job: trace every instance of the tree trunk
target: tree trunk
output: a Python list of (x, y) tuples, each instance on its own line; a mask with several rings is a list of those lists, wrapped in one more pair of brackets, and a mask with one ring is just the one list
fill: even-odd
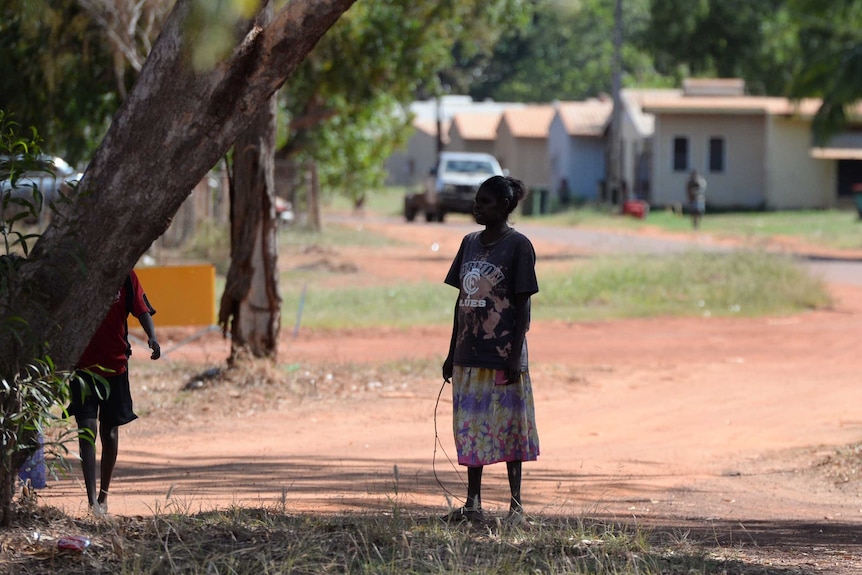
[(277, 253), (277, 224), (275, 208), (274, 164), (276, 101), (273, 96), (249, 128), (235, 143), (233, 173), (231, 188), (231, 263), (220, 305), (219, 322), (225, 332), (230, 331), (232, 337), (229, 364), (233, 364), (245, 352), (254, 357), (276, 359), (280, 324), (281, 301), (278, 288)]
[(25, 341), (18, 342), (9, 330), (0, 330), (0, 376), (17, 373), (17, 368), (47, 349), (59, 370), (74, 365), (109, 306), (114, 293), (136, 261), (167, 228), (177, 210), (196, 185), (243, 132), (327, 30), (356, 0), (290, 0), (274, 17), (269, 26), (253, 28), (237, 45), (230, 57), (210, 70), (192, 70), (186, 37), (191, 0), (177, 1), (138, 79), (85, 172), (74, 201), (55, 218), (38, 241), (9, 292), (14, 314), (29, 327)]

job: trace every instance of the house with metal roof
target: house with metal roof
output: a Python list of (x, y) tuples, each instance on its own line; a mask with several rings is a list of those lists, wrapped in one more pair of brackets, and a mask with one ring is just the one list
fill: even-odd
[[(422, 182), (436, 162), (437, 150), (437, 123), (434, 119), (416, 118), (413, 122), (413, 135), (409, 138), (405, 149), (394, 151), (387, 159), (385, 165), (388, 174), (387, 179), (387, 185), (416, 186)], [(448, 143), (449, 120), (441, 120), (440, 127), (442, 142), (444, 146)]]
[(655, 123), (654, 116), (644, 110), (644, 101), (650, 98), (673, 97), (681, 95), (681, 90), (671, 89), (649, 89), (635, 88), (621, 90), (621, 145), (620, 156), (622, 177), (630, 199), (651, 200), (652, 190), (652, 160), (654, 127)]
[(529, 105), (522, 108), (507, 109), (502, 113), (498, 127), (493, 156), (495, 155), (503, 168), (508, 170), (511, 175), (525, 183), (531, 191), (549, 190), (551, 186), (548, 141), (549, 128), (554, 115), (554, 108), (550, 105)]
[[(549, 130), (549, 149), (552, 190), (556, 203), (565, 204), (566, 194), (572, 202), (603, 200), (620, 202), (621, 198), (605, 198), (603, 190), (607, 160), (609, 129), (613, 111), (613, 101), (607, 96), (601, 98), (569, 102), (558, 102), (554, 104), (556, 111)], [(642, 109), (645, 99), (680, 95), (681, 90), (659, 89), (624, 89), (621, 93), (620, 163), (622, 181), (630, 198), (649, 200), (651, 193), (652, 143), (655, 117)]]
[(599, 197), (601, 183), (605, 177), (606, 133), (611, 116), (613, 104), (608, 100), (589, 100), (574, 102), (557, 102), (553, 104), (554, 112), (548, 131), (548, 149), (551, 192), (555, 204), (564, 206), (572, 202), (594, 201)]
[(854, 137), (851, 132), (837, 136), (825, 147), (812, 146), (812, 120), (820, 105), (817, 99), (794, 101), (784, 98), (746, 95), (742, 80), (691, 79), (684, 82), (682, 93), (674, 95), (654, 95), (643, 98), (643, 109), (654, 116), (654, 128), (650, 203), (656, 206), (686, 203), (685, 183), (691, 171), (696, 170), (707, 179), (707, 209), (806, 209), (835, 207), (842, 197), (850, 197), (854, 182), (862, 182), (862, 138)]
[(497, 129), (501, 116), (501, 112), (461, 112), (453, 116), (447, 135), (449, 140), (445, 148), (448, 151), (482, 153), (493, 154), (497, 133)]
[[(413, 125), (414, 131), (407, 144), (406, 149), (397, 151), (387, 160), (386, 167), (388, 174), (387, 183), (391, 185), (413, 185), (427, 176), (429, 169), (436, 165), (438, 129), (443, 149), (453, 151), (473, 151), (473, 147), (483, 152), (489, 146), (488, 125), (495, 130), (502, 111), (509, 108), (524, 107), (523, 103), (495, 102), (490, 100), (474, 102), (470, 96), (462, 95), (447, 95), (437, 99), (414, 101), (409, 107), (409, 112), (413, 117)], [(456, 116), (469, 115), (471, 120), (462, 120), (454, 131), (452, 129)], [(450, 136), (454, 136), (455, 140), (450, 142)]]

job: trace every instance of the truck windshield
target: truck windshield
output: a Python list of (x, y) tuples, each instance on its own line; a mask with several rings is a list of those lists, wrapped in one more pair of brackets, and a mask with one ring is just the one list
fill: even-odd
[(446, 172), (469, 173), (475, 173), (493, 175), (494, 171), (491, 163), (473, 160), (449, 160), (446, 164)]

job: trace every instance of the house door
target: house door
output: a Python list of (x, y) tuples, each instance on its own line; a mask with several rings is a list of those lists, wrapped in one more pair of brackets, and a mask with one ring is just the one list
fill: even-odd
[(862, 160), (838, 160), (838, 188), (837, 192), (839, 200), (850, 199), (854, 198), (854, 186), (861, 186), (856, 189), (862, 191)]

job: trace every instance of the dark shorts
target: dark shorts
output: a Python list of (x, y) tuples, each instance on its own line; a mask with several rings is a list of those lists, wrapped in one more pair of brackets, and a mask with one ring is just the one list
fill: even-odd
[(127, 371), (123, 373), (104, 377), (107, 387), (104, 382), (98, 380), (90, 373), (78, 371), (70, 384), (71, 400), (68, 410), (69, 416), (74, 416), (80, 427), (82, 420), (92, 419), (98, 419), (104, 424), (115, 426), (123, 425), (137, 419), (137, 415), (133, 411), (133, 406), (128, 375)]

